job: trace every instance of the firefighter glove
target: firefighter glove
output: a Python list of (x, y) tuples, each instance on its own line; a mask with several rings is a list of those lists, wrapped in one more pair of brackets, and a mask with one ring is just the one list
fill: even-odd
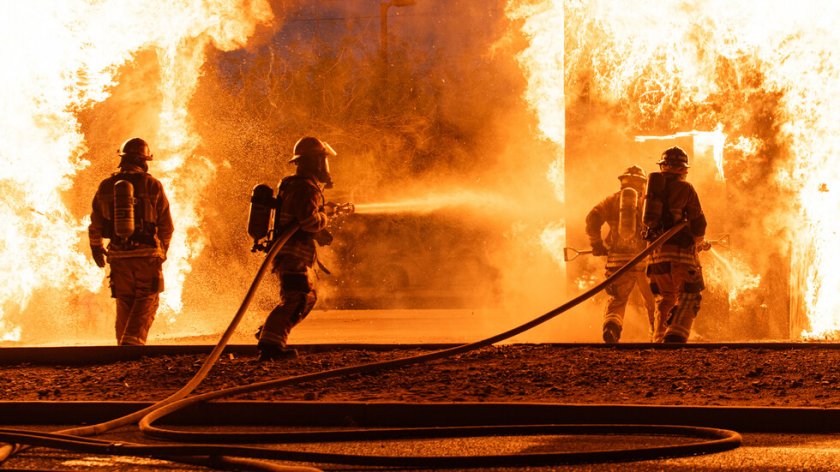
[(332, 217), (336, 215), (338, 211), (338, 209), (337, 211), (339, 205), (333, 202), (326, 202), (323, 206), (323, 210), (326, 214), (328, 217)]
[(97, 266), (101, 268), (104, 268), (106, 264), (106, 258), (105, 260), (106, 252), (103, 246), (96, 246), (92, 245), (91, 250), (92, 256)]
[(315, 233), (314, 238), (316, 242), (317, 242), (319, 246), (326, 246), (330, 245), (333, 240), (332, 234), (328, 230), (324, 229)]
[(602, 241), (592, 242), (592, 254), (595, 256), (606, 256), (608, 253), (608, 248), (604, 245)]

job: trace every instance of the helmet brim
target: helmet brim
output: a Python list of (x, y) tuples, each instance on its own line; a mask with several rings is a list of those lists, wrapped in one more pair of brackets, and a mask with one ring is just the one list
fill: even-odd
[(152, 161), (154, 156), (152, 155), (147, 155), (135, 153), (120, 153), (118, 150), (118, 156), (122, 158), (131, 156), (132, 157), (136, 157), (142, 159), (146, 161)]
[[(323, 155), (329, 157), (333, 157), (338, 156), (336, 152), (328, 143), (321, 141), (324, 149)], [(293, 163), (301, 158), (309, 154), (297, 154), (292, 157), (288, 162)], [(311, 154), (314, 155), (321, 155), (321, 153), (317, 154)]]
[(672, 165), (670, 166), (689, 168), (690, 166), (686, 163), (677, 161), (669, 160), (664, 160), (664, 159), (657, 162), (657, 165)]

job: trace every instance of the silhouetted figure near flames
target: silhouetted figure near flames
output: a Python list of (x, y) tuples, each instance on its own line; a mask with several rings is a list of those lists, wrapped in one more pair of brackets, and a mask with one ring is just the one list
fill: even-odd
[(701, 293), (705, 287), (701, 268), (697, 252), (711, 247), (704, 239), (707, 223), (697, 193), (691, 184), (686, 181), (689, 165), (688, 155), (679, 146), (666, 149), (658, 163), (661, 172), (650, 174), (643, 218), (646, 239), (652, 241), (682, 221), (687, 221), (688, 225), (669, 239), (652, 253), (647, 273), (656, 302), (654, 342), (684, 343), (688, 340), (693, 322), (700, 309)]
[[(162, 268), (174, 229), (167, 197), (160, 181), (148, 174), (148, 163), (153, 157), (145, 140), (138, 138), (132, 138), (124, 142), (118, 152), (120, 157), (119, 170), (101, 182), (93, 199), (89, 237), (93, 258), (98, 266), (104, 268), (107, 262), (110, 266), (110, 285), (112, 297), (116, 299), (116, 338), (119, 345), (144, 345), (159, 305), (159, 294), (164, 288)], [(106, 251), (103, 239), (110, 239)]]
[(326, 143), (314, 137), (302, 137), (294, 146), (291, 162), (296, 165), (296, 173), (282, 179), (279, 185), (275, 220), (276, 232), (281, 233), (295, 224), (299, 228), (285, 244), (273, 261), (273, 271), (279, 275), (281, 301), (269, 314), (257, 334), (260, 361), (296, 357), (296, 350), (287, 348), (286, 344), (291, 329), (303, 320), (312, 310), (317, 300), (316, 289), (312, 275), (312, 268), (317, 261), (316, 244), (327, 245), (333, 240), (327, 229), (329, 219), (335, 210), (333, 205), (325, 204), (323, 189), (333, 187), (329, 167), (329, 157), (337, 156), (335, 151)]
[[(647, 179), (643, 169), (638, 166), (632, 166), (618, 177), (621, 187), (619, 191), (610, 195), (593, 208), (586, 217), (586, 232), (590, 240), (593, 256), (607, 256), (605, 277), (609, 277), (630, 260), (645, 247), (645, 242), (641, 237), (642, 200)], [(606, 343), (617, 343), (621, 335), (626, 307), (633, 289), (637, 288), (642, 297), (649, 320), (651, 337), (653, 333), (654, 313), (654, 298), (645, 275), (645, 264), (638, 264), (607, 287), (605, 292), (610, 296), (604, 313), (603, 330), (603, 338)], [(606, 244), (602, 238), (601, 230), (604, 223), (608, 225)]]

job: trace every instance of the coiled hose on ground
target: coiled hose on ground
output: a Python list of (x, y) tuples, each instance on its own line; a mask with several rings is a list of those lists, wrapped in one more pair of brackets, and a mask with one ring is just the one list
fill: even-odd
[[(245, 385), (187, 397), (203, 380), (219, 357), (245, 312), (271, 260), (297, 228), (286, 231), (272, 245), (240, 308), (219, 342), (190, 381), (169, 397), (135, 413), (100, 424), (52, 433), (37, 433), (15, 430), (0, 430), (0, 440), (12, 443), (49, 447), (98, 454), (149, 456), (219, 468), (242, 468), (283, 471), (298, 470), (319, 470), (306, 467), (292, 467), (259, 460), (265, 459), (301, 462), (397, 467), (465, 468), (473, 467), (532, 466), (593, 462), (628, 461), (711, 453), (737, 448), (742, 440), (737, 432), (712, 428), (656, 425), (536, 425), (429, 428), (402, 428), (280, 433), (208, 432), (166, 430), (153, 423), (187, 406), (210, 400), (300, 383), (355, 374), (362, 374), (450, 357), (497, 343), (540, 325), (592, 297), (627, 272), (686, 225), (681, 223), (666, 232), (608, 278), (575, 298), (539, 317), (512, 329), (477, 342), (416, 356), (336, 369)], [(497, 455), (407, 457), (319, 453), (233, 445), (237, 444), (353, 441), (378, 439), (548, 435), (554, 434), (625, 435), (661, 435), (699, 438), (698, 442), (633, 449), (604, 450), (589, 452), (564, 452)], [(179, 442), (178, 444), (146, 445), (77, 437), (97, 435), (139, 421), (139, 430), (151, 437)], [(0, 463), (22, 447), (0, 449)]]

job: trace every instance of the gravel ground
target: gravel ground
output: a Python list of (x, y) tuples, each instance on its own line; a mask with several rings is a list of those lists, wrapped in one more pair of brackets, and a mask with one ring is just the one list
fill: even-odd
[[(338, 401), (463, 402), (509, 402), (608, 403), (670, 405), (783, 406), (840, 407), (840, 350), (744, 348), (640, 349), (517, 344), (489, 347), (441, 360), (363, 375), (358, 374), (242, 395), (234, 399)], [(59, 400), (64, 401), (114, 400), (149, 401), (161, 399), (186, 383), (200, 366), (204, 356), (180, 355), (147, 357), (140, 360), (82, 366), (40, 366), (23, 364), (0, 366), (0, 398), (7, 401)], [(297, 359), (259, 363), (255, 357), (224, 354), (197, 391), (202, 392), (267, 380), (430, 352), (412, 348), (379, 351), (349, 348), (317, 352), (303, 350)]]

